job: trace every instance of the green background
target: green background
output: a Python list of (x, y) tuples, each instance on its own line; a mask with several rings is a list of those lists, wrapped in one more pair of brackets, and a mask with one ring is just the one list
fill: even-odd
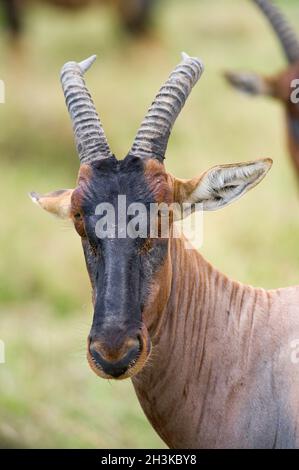
[[(203, 58), (206, 70), (175, 125), (167, 153), (167, 169), (179, 177), (195, 176), (213, 165), (269, 157), (274, 158), (274, 166), (265, 180), (241, 201), (217, 213), (207, 213), (204, 218), (204, 240), (202, 252), (208, 260), (231, 277), (253, 285), (274, 288), (298, 283), (299, 244), (298, 189), (286, 147), (282, 106), (272, 100), (247, 98), (232, 90), (222, 78), (222, 72), (229, 69), (258, 71), (268, 74), (278, 72), (285, 63), (278, 44), (266, 21), (249, 0), (171, 0), (158, 2), (152, 34), (138, 40), (126, 37), (120, 30), (112, 10), (106, 7), (92, 7), (74, 14), (48, 7), (32, 7), (27, 16), (27, 30), (20, 49), (11, 49), (3, 32), (0, 39), (0, 77), (6, 83), (6, 104), (0, 104), (1, 191), (0, 268), (0, 337), (6, 344), (6, 363), (0, 365), (0, 447), (134, 448), (164, 447), (141, 411), (130, 382), (108, 382), (100, 379), (91, 372), (85, 358), (85, 348), (92, 317), (90, 289), (79, 238), (71, 226), (41, 211), (30, 202), (26, 192), (33, 190), (42, 192), (74, 186), (78, 167), (71, 128), (59, 82), (59, 70), (66, 60), (81, 60), (95, 52), (99, 59), (88, 74), (87, 82), (94, 98), (112, 148), (118, 157), (123, 157), (129, 149), (137, 129), (154, 95), (171, 70), (180, 60), (181, 50)], [(296, 26), (299, 16), (298, 1), (277, 1)]]

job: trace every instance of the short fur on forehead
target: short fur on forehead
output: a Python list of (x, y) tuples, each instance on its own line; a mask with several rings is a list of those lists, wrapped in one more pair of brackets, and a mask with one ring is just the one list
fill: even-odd
[(79, 186), (82, 190), (82, 209), (85, 214), (94, 213), (94, 209), (96, 205), (102, 202), (107, 202), (112, 204), (117, 203), (117, 199), (118, 195), (126, 195), (128, 205), (133, 202), (141, 202), (146, 205), (155, 202), (154, 196), (146, 180), (144, 173), (145, 165), (143, 160), (133, 155), (129, 154), (122, 160), (117, 160), (114, 156), (101, 160), (95, 161), (90, 164), (90, 171), (88, 177), (81, 180), (79, 179)]

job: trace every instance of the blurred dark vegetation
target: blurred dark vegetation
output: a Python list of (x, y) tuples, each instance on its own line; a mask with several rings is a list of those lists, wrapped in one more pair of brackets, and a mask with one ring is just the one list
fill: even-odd
[(106, 5), (113, 8), (118, 17), (118, 22), (127, 32), (135, 35), (143, 33), (149, 29), (151, 24), (152, 12), (154, 8), (155, 0), (1, 0), (0, 2), (2, 23), (9, 33), (13, 41), (17, 39), (21, 35), (26, 25), (26, 17), (27, 9), (35, 4), (50, 5), (64, 9), (68, 11), (79, 11), (84, 8), (95, 5), (99, 6)]

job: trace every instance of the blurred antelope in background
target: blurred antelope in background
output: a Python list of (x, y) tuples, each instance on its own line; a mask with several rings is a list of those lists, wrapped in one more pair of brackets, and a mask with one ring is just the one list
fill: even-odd
[(2, 5), (7, 27), (13, 39), (15, 39), (19, 36), (23, 29), (23, 19), (27, 5), (35, 3), (45, 3), (68, 9), (79, 9), (88, 5), (95, 4), (107, 4), (112, 6), (116, 11), (124, 28), (128, 31), (135, 34), (146, 30), (149, 25), (152, 7), (155, 0), (42, 0), (0, 0), (0, 5), (2, 2)]
[[(271, 159), (217, 166), (189, 180), (178, 179), (166, 171), (164, 164), (166, 150), (172, 127), (193, 87), (204, 71), (200, 60), (183, 54), (183, 58), (157, 94), (142, 123), (130, 150), (123, 160), (117, 160), (109, 146), (101, 123), (83, 77), (93, 61), (94, 57), (80, 63), (68, 62), (62, 69), (61, 80), (67, 106), (72, 122), (80, 163), (76, 187), (42, 195), (32, 192), (31, 200), (47, 211), (72, 222), (81, 239), (93, 293), (93, 320), (87, 343), (87, 356), (91, 369), (100, 377), (108, 379), (123, 379), (131, 377), (139, 400), (148, 419), (167, 445), (173, 448), (273, 448), (299, 446), (299, 374), (291, 360), (290, 342), (299, 336), (299, 287), (267, 291), (232, 281), (209, 264), (196, 250), (188, 249), (184, 237), (176, 237), (173, 222), (179, 216), (172, 208), (174, 203), (181, 208), (180, 217), (187, 217), (186, 204), (194, 212), (200, 203), (203, 210), (215, 211), (237, 200), (261, 181), (271, 167)], [(144, 237), (117, 236), (100, 237), (96, 229), (102, 220), (98, 204), (108, 204), (117, 212), (119, 197), (124, 195), (128, 204), (136, 202), (146, 208), (146, 231)], [(149, 207), (153, 203), (168, 205), (170, 216), (168, 237), (151, 236)], [(126, 225), (132, 222), (132, 213), (122, 212)]]
[(299, 77), (299, 39), (288, 22), (283, 16), (276, 6), (269, 0), (253, 0), (267, 18), (275, 32), (280, 42), (288, 62), (288, 68), (276, 75), (264, 77), (258, 74), (250, 73), (240, 73), (230, 72), (226, 73), (226, 77), (231, 84), (238, 89), (251, 95), (263, 95), (272, 97), (280, 100), (285, 109), (287, 129), (289, 152), (298, 177), (299, 179), (299, 106), (298, 102), (293, 102), (291, 98), (294, 87)]

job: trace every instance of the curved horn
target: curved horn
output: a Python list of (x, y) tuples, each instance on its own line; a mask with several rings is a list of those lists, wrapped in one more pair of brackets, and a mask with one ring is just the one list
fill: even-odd
[(100, 159), (106, 158), (112, 155), (101, 123), (98, 116), (92, 99), (86, 87), (83, 75), (89, 69), (96, 59), (95, 55), (79, 63), (73, 62), (69, 62), (64, 65), (61, 72), (61, 82), (66, 102), (72, 122), (78, 154), (81, 164)]
[(288, 59), (289, 63), (293, 63), (299, 60), (299, 40), (297, 36), (284, 16), (279, 10), (278, 7), (268, 0), (253, 0), (263, 12), (275, 31), (280, 41), (283, 48)]
[(149, 157), (159, 159), (163, 161), (167, 146), (171, 130), (176, 119), (184, 105), (186, 100), (192, 89), (200, 77), (204, 68), (202, 63), (199, 59), (190, 57), (186, 54), (182, 52), (182, 62), (176, 67), (158, 93), (140, 127), (136, 136), (132, 147), (130, 153), (143, 158)]

